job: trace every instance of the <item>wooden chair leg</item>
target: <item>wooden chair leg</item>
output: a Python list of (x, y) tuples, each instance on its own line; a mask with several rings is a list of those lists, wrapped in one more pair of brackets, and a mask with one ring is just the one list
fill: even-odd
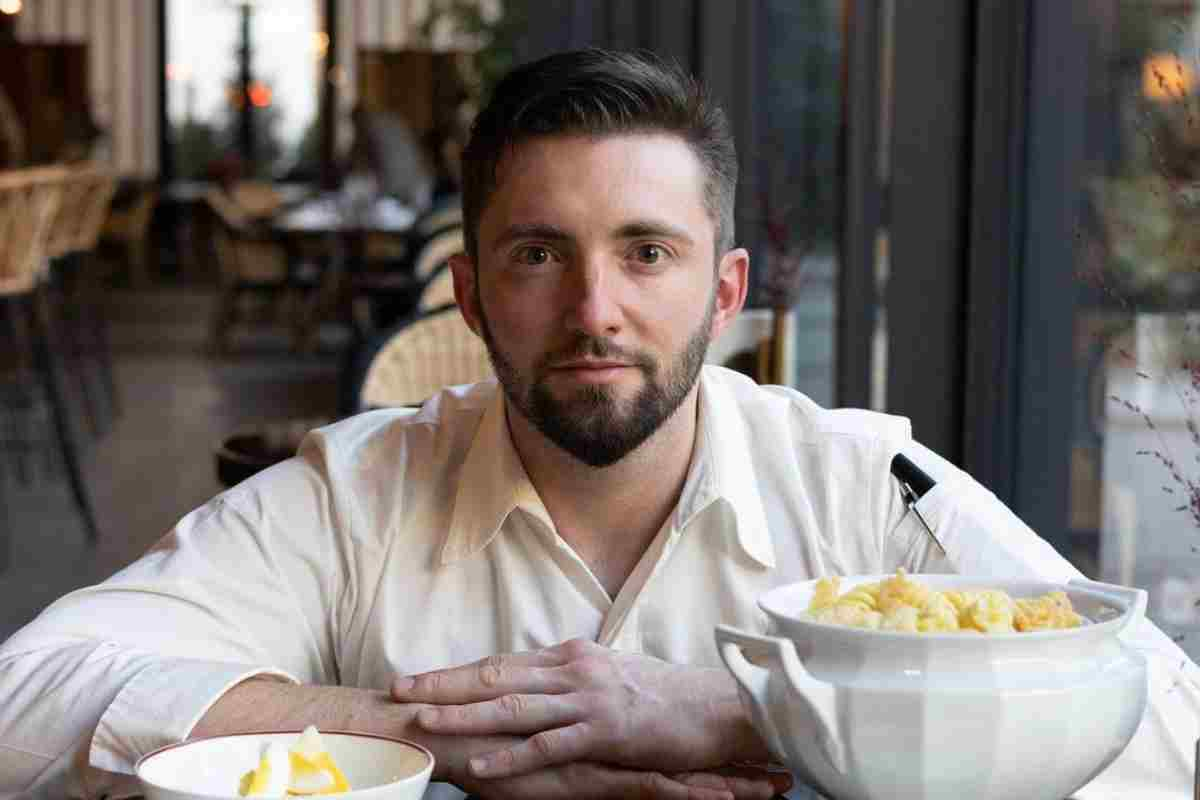
[(8, 507), (6, 500), (7, 487), (4, 473), (0, 469), (0, 575), (6, 570), (11, 562), (10, 552), (11, 554), (10, 532), (12, 527), (7, 519)]
[(30, 417), (36, 402), (31, 384), (35, 373), (27, 356), (31, 351), (29, 329), (23, 316), (19, 296), (0, 297), (0, 302), (3, 306), (16, 360), (14, 367), (16, 373), (12, 393), (6, 393), (5, 402), (12, 404), (5, 416), (5, 435), (17, 476), (22, 486), (30, 486), (32, 482), (32, 473), (30, 465), (30, 443), (32, 436), (30, 429)]
[(120, 399), (115, 379), (112, 355), (108, 334), (108, 323), (104, 296), (100, 282), (97, 278), (98, 266), (94, 252), (82, 252), (77, 254), (79, 274), (77, 288), (77, 302), (83, 316), (92, 355), (97, 362), (105, 396), (110, 423), (120, 415), (121, 408)]
[(77, 452), (56, 372), (56, 363), (49, 339), (49, 326), (41, 299), (37, 294), (32, 294), (26, 299), (36, 363), (51, 407), (51, 415), (73, 495), (82, 519), (89, 542), (94, 543), (98, 540), (98, 531), (77, 456)]
[(121, 401), (119, 392), (116, 382), (111, 347), (109, 339), (107, 317), (103, 305), (103, 298), (94, 295), (92, 299), (92, 318), (94, 335), (101, 367), (111, 417), (115, 419), (121, 415)]
[(145, 288), (149, 283), (148, 254), (149, 248), (144, 236), (141, 240), (131, 240), (127, 245), (130, 281), (131, 286), (135, 288)]
[(211, 351), (217, 355), (222, 355), (228, 351), (230, 330), (235, 323), (238, 315), (237, 309), (239, 296), (237, 288), (226, 286), (221, 289), (212, 318), (209, 338)]

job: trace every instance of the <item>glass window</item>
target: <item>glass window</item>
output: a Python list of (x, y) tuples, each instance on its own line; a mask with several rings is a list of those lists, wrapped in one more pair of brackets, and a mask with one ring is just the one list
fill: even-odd
[(1070, 498), (1068, 516), (1072, 556), (1082, 569), (1106, 580), (1148, 588), (1151, 616), (1195, 658), (1200, 652), (1200, 364), (1200, 100), (1196, 84), (1200, 7), (1189, 1), (1114, 0), (1096, 5), (1083, 45), (1088, 65), (1084, 102), (1075, 256), (1079, 293), (1075, 309), (1073, 424), (1069, 439)]
[(167, 8), (167, 36), (168, 120), (176, 177), (184, 179), (211, 178), (224, 169), (246, 177), (286, 179), (315, 179), (319, 160), (318, 87), (328, 46), (316, 0), (169, 0)]
[(754, 269), (763, 274), (759, 297), (752, 298), (756, 305), (790, 307), (792, 332), (791, 371), (781, 376), (822, 405), (830, 406), (834, 399), (834, 326), (842, 180), (838, 169), (842, 112), (843, 0), (796, 3), (791, 0), (772, 0), (766, 4), (763, 29), (765, 67), (763, 79), (764, 124), (757, 146), (742, 148), (761, 160), (755, 171), (760, 184), (741, 189), (751, 193), (751, 205), (760, 221), (759, 248), (753, 255)]

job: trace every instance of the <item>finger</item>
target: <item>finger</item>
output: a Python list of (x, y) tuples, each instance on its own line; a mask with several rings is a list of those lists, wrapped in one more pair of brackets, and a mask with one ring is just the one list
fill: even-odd
[(536, 654), (508, 654), (493, 656), (468, 665), (407, 676), (400, 676), (394, 679), (391, 689), (393, 699), (402, 702), (422, 702), (438, 704), (462, 704), (491, 700), (506, 694), (557, 694), (568, 690), (567, 673), (557, 670), (556, 655), (539, 650)]
[(726, 788), (689, 784), (656, 772), (643, 772), (632, 775), (633, 784), (625, 795), (648, 800), (736, 800), (731, 792)]
[(672, 776), (686, 785), (728, 789), (739, 800), (769, 800), (790, 790), (794, 784), (792, 776), (785, 772), (775, 772), (749, 768), (745, 769), (727, 769), (714, 773), (686, 773)]
[(492, 779), (527, 774), (551, 766), (581, 761), (587, 758), (595, 743), (594, 726), (581, 722), (563, 727), (543, 730), (517, 744), (505, 749), (472, 757), (468, 764), (469, 771), (474, 777)]
[(464, 787), (474, 794), (500, 798), (518, 798), (522, 800), (625, 800), (632, 798), (636, 800), (735, 800), (731, 792), (725, 789), (689, 785), (657, 772), (645, 772), (582, 762), (577, 762), (513, 778), (485, 781), (469, 780)]
[(584, 788), (580, 795), (587, 798), (634, 798), (638, 800), (736, 800), (727, 789), (687, 784), (659, 772), (632, 770), (587, 763), (568, 765), (565, 769), (583, 774), (574, 777), (572, 785)]
[(544, 730), (566, 726), (580, 720), (581, 710), (571, 695), (511, 694), (487, 701), (463, 705), (432, 706), (421, 710), (417, 716), (418, 724), (426, 731), (437, 734), (454, 735), (533, 734)]

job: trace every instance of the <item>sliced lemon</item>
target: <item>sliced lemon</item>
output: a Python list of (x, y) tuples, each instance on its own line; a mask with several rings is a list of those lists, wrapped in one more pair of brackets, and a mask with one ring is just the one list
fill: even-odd
[(288, 752), (281, 743), (272, 743), (264, 746), (257, 768), (245, 774), (242, 778), (239, 789), (242, 796), (251, 797), (283, 797), (287, 794), (290, 768)]
[(351, 786), (326, 749), (316, 726), (308, 726), (290, 750), (290, 780), (288, 786), (289, 794), (302, 796), (331, 794), (349, 791)]

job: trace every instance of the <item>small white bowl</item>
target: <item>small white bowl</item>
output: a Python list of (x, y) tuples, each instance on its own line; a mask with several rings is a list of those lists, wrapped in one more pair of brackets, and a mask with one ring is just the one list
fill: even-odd
[[(264, 745), (277, 740), (289, 746), (297, 740), (301, 730), (247, 733), (193, 740), (160, 748), (140, 758), (134, 769), (147, 800), (240, 800), (239, 785), (243, 774), (257, 767)], [(351, 785), (352, 791), (330, 796), (345, 800), (420, 800), (428, 784), (434, 767), (433, 753), (413, 742), (370, 734), (321, 730), (320, 735), (324, 745)]]

